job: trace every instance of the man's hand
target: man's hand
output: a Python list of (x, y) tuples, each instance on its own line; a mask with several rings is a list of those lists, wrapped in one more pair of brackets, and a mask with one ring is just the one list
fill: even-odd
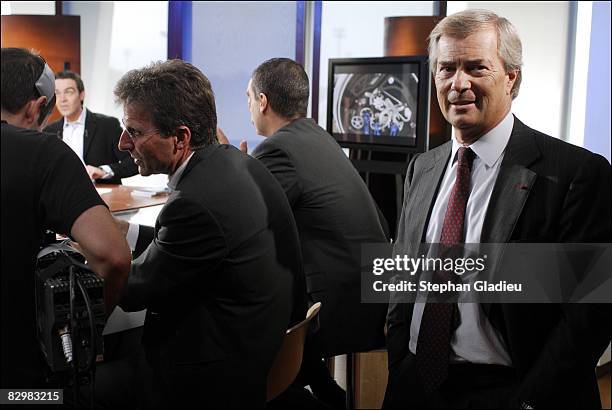
[(239, 148), (244, 154), (248, 153), (248, 150), (247, 141), (248, 140), (245, 139), (241, 140)]
[(98, 167), (93, 166), (89, 165), (86, 165), (86, 170), (91, 180), (102, 178), (107, 174), (104, 170)]
[[(220, 144), (231, 145), (229, 140), (222, 130), (218, 126), (216, 131), (217, 139)], [(247, 139), (243, 139), (240, 143), (239, 148), (243, 153), (248, 153)]]
[(228, 139), (224, 133), (221, 128), (217, 127), (216, 132), (217, 139), (220, 144), (229, 145), (230, 145), (230, 143)]

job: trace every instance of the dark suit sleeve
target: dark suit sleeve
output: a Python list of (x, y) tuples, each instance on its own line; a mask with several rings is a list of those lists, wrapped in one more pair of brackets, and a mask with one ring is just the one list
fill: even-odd
[(301, 194), (302, 189), (298, 175), (293, 162), (286, 151), (278, 147), (269, 140), (265, 140), (255, 148), (252, 155), (264, 164), (281, 185), (292, 207), (296, 204)]
[(213, 274), (217, 266), (221, 264), (227, 253), (227, 247), (221, 227), (211, 213), (202, 205), (183, 197), (174, 197), (164, 208), (159, 216), (154, 239), (145, 251), (133, 262), (120, 304), (124, 310), (135, 311), (147, 308), (155, 308), (157, 304), (163, 304), (175, 299), (188, 286), (214, 286)]
[[(609, 324), (612, 320), (612, 306), (608, 304), (562, 304), (562, 319), (553, 331), (537, 360), (524, 379), (519, 394), (519, 398), (533, 403), (535, 408), (554, 401), (554, 397), (557, 393), (555, 386), (559, 386), (572, 375), (575, 369), (586, 368), (591, 372), (612, 337)], [(611, 171), (610, 166), (604, 158), (598, 155), (590, 155), (575, 172), (563, 204), (558, 242), (588, 243), (593, 242), (612, 242), (612, 226)], [(585, 383), (592, 382), (586, 379)]]
[(116, 162), (101, 165), (108, 165), (112, 170), (114, 174), (113, 179), (117, 179), (126, 178), (138, 174), (138, 168), (127, 151), (120, 151), (118, 145), (121, 134), (123, 130), (118, 120), (112, 117), (108, 117), (108, 120), (105, 125), (102, 132), (106, 133), (105, 137), (110, 141), (112, 151), (116, 160)]
[(611, 190), (611, 169), (606, 159), (598, 155), (592, 154), (588, 160), (584, 161), (581, 167), (577, 170), (571, 183), (563, 205), (563, 210), (560, 225), (559, 242), (576, 242), (593, 243), (610, 242), (612, 238), (612, 220), (611, 211), (612, 207)]
[[(408, 346), (410, 334), (410, 325), (411, 317), (407, 317), (406, 306), (402, 299), (403, 292), (391, 293), (387, 315), (387, 342), (389, 369), (405, 357), (408, 351)], [(405, 231), (407, 227), (405, 219), (406, 205), (414, 173), (415, 163), (418, 156), (417, 154), (411, 161), (408, 167), (405, 184), (404, 197), (404, 207), (399, 221), (397, 240), (394, 249), (394, 254), (399, 254), (403, 253), (399, 247), (405, 238)], [(399, 276), (392, 278), (392, 282), (403, 279)]]
[(134, 258), (138, 258), (146, 249), (151, 243), (155, 237), (155, 233), (154, 228), (149, 226), (139, 225), (138, 237), (135, 249), (133, 253)]

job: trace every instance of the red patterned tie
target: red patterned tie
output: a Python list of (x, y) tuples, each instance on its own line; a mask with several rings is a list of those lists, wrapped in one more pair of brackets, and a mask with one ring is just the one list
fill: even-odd
[[(450, 344), (452, 335), (458, 322), (458, 311), (456, 303), (426, 303), (423, 314), (419, 331), (416, 353), (416, 362), (417, 372), (427, 393), (433, 392), (447, 379), (449, 359), (451, 351)], [(450, 197), (444, 219), (440, 240), (441, 248), (444, 248), (463, 243), (463, 229), (466, 206), (470, 191), (470, 178), (472, 163), (476, 154), (469, 148), (462, 147), (457, 151), (458, 161), (456, 179)], [(435, 279), (442, 282), (453, 281), (453, 274), (449, 272), (434, 272)]]

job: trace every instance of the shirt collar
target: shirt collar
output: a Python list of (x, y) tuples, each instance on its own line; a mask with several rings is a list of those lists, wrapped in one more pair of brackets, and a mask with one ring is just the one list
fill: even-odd
[(86, 109), (83, 107), (81, 114), (79, 116), (76, 121), (72, 122), (68, 122), (67, 118), (64, 118), (64, 128), (68, 127), (66, 126), (71, 126), (82, 125), (85, 123), (86, 115)]
[[(484, 162), (486, 166), (491, 167), (495, 165), (500, 158), (506, 147), (512, 131), (514, 122), (514, 117), (510, 110), (505, 118), (495, 127), (469, 146), (480, 159)], [(452, 162), (456, 161), (456, 154), (458, 149), (462, 146), (453, 136), (452, 141)]]
[(175, 190), (181, 177), (183, 173), (194, 153), (193, 151), (188, 158), (181, 164), (173, 174), (169, 176), (168, 184), (167, 185), (170, 190), (173, 191)]

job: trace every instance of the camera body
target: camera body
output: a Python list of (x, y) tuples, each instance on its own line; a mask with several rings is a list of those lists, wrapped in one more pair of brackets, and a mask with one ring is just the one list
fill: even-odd
[[(102, 332), (105, 324), (104, 281), (84, 264), (84, 257), (66, 243), (54, 243), (42, 249), (38, 255), (37, 264), (35, 273), (36, 321), (37, 338), (46, 361), (53, 372), (60, 372), (72, 369), (72, 364), (67, 360), (66, 347), (62, 345), (74, 340), (76, 345), (67, 347), (76, 355), (79, 370), (87, 367), (92, 354), (98, 358), (103, 352), (103, 343)], [(75, 328), (71, 328), (70, 301), (70, 269), (75, 273), (74, 306)], [(80, 289), (76, 284), (77, 280), (81, 283), (89, 298), (92, 317), (90, 318), (85, 300)], [(92, 322), (94, 330), (92, 339), (91, 334)]]

